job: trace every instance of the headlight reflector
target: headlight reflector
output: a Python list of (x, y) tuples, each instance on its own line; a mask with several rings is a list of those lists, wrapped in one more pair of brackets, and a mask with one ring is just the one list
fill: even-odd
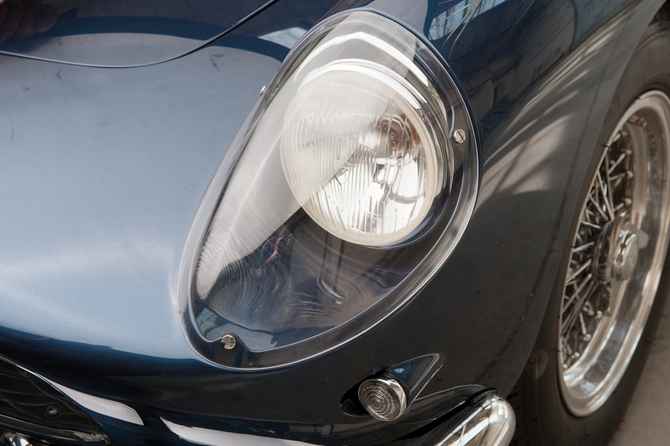
[(299, 204), (324, 229), (344, 240), (360, 244), (376, 246), (393, 244), (411, 235), (425, 219), (435, 199), (450, 179), (448, 145), (437, 146), (445, 140), (436, 139), (428, 127), (432, 124), (424, 122), (428, 99), (404, 78), (384, 66), (363, 60), (343, 60), (314, 71), (306, 78), (288, 107), (287, 122), (281, 144), (282, 164), (290, 186)]

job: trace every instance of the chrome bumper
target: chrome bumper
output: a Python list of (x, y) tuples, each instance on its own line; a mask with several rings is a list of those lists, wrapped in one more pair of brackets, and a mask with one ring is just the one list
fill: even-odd
[(516, 422), (514, 411), (511, 406), (503, 397), (496, 393), (489, 393), (473, 401), (469, 407), (464, 408), (460, 412), (409, 445), (410, 446), (508, 446), (514, 433)]
[[(412, 442), (407, 446), (508, 446), (512, 438), (516, 423), (513, 409), (507, 401), (497, 393), (493, 392), (481, 395), (473, 400), (470, 404), (424, 435)], [(203, 444), (215, 446), (312, 446), (310, 443), (233, 433), (180, 425), (161, 418), (170, 431), (177, 435), (188, 444)]]

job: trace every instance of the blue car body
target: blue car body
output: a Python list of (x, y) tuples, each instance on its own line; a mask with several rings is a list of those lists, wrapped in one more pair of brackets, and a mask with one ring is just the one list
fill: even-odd
[[(174, 426), (327, 445), (407, 444), (453, 416), (466, 403), (491, 388), (509, 395), (529, 357), (553, 287), (568, 231), (598, 135), (622, 73), (640, 37), (663, 2), (659, 0), (425, 0), (259, 1), (236, 5), (194, 1), (170, 14), (148, 1), (145, 10), (125, 16), (124, 1), (86, 19), (83, 1), (58, 2), (59, 17), (54, 28), (25, 40), (10, 40), (0, 47), (0, 210), (0, 356), (9, 364), (43, 378), (73, 399), (115, 444), (184, 444)], [(335, 13), (354, 9), (372, 11), (397, 21), (429, 45), (451, 71), (466, 99), (478, 134), (480, 162), (479, 190), (474, 214), (453, 253), (428, 284), (399, 309), (345, 345), (296, 364), (264, 370), (231, 370), (206, 360), (195, 351), (183, 326), (185, 249), (204, 196), (265, 85), (270, 83), (299, 33)], [(392, 370), (406, 382), (412, 399), (406, 414), (386, 424), (347, 407), (348, 396), (358, 383), (380, 370)], [(37, 419), (0, 412), (0, 427), (54, 441), (53, 432), (36, 432)], [(121, 404), (121, 413), (95, 407), (97, 399)], [(188, 12), (205, 7), (226, 9), (222, 17)], [(245, 444), (233, 436), (229, 444)]]

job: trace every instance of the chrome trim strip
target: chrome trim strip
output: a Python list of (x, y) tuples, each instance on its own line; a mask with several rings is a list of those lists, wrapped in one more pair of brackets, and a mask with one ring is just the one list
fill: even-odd
[(212, 446), (307, 446), (312, 444), (302, 442), (250, 435), (226, 432), (202, 428), (183, 426), (166, 420), (162, 417), (161, 419), (168, 429), (177, 435), (183, 440), (196, 444)]
[(144, 426), (143, 420), (135, 410), (128, 406), (122, 403), (97, 397), (77, 391), (61, 385), (42, 377), (40, 377), (61, 392), (83, 407), (97, 413), (116, 419), (140, 426)]
[(84, 408), (103, 415), (133, 424), (144, 426), (143, 420), (135, 410), (128, 406), (122, 403), (86, 394), (67, 387), (50, 380), (41, 375), (30, 370), (22, 366), (7, 358), (0, 356), (1, 360), (21, 369), (42, 380), (50, 385), (65, 395)]
[(509, 403), (499, 393), (490, 393), (472, 404), (469, 408), (462, 409), (459, 413), (417, 440), (413, 442), (408, 446), (509, 446), (514, 433), (516, 422), (514, 411)]

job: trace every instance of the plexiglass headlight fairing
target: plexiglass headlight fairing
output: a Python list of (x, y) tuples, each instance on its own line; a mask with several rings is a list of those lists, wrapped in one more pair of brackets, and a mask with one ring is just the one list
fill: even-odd
[[(316, 26), (296, 46), (265, 93), (231, 151), (236, 162), (225, 161), (200, 210), (185, 256), (182, 308), (186, 330), (195, 349), (207, 359), (230, 368), (269, 368), (300, 361), (332, 349), (365, 332), (408, 300), (447, 259), (464, 230), (473, 209), (478, 181), (478, 158), (475, 132), (462, 96), (444, 66), (421, 40), (396, 22), (369, 11), (357, 10), (336, 15)], [(237, 343), (223, 347), (221, 337), (232, 334)]]

